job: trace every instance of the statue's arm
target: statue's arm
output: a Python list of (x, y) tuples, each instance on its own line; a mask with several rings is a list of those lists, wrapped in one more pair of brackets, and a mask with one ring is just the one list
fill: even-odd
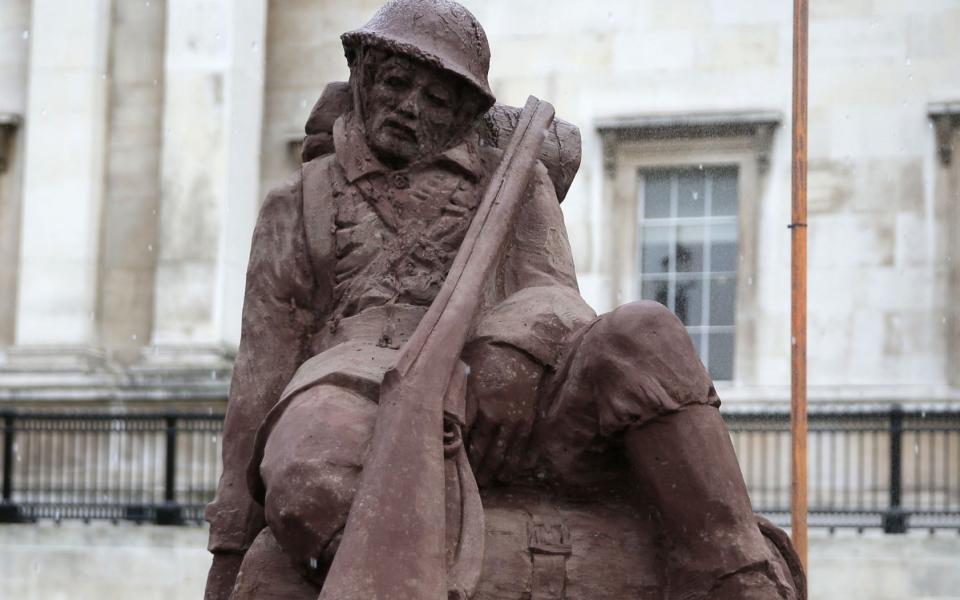
[(525, 203), (518, 217), (513, 236), (507, 248), (498, 273), (499, 296), (505, 298), (480, 318), (473, 340), (464, 351), (464, 359), (472, 367), (468, 388), (469, 438), (467, 448), (480, 484), (485, 485), (495, 479), (509, 480), (521, 466), (526, 456), (526, 444), (533, 427), (538, 391), (544, 373), (558, 364), (566, 339), (596, 316), (578, 292), (571, 252), (561, 212), (552, 183), (543, 167), (538, 165)]
[(254, 233), (247, 273), (242, 320), (241, 340), (231, 383), (223, 439), (223, 471), (215, 498), (205, 511), (210, 527), (209, 550), (214, 553), (214, 565), (208, 578), (206, 599), (229, 597), (241, 558), (264, 525), (263, 509), (249, 494), (246, 481), (246, 469), (252, 453), (254, 437), (258, 427), (300, 364), (306, 359), (309, 336), (317, 330), (317, 317), (311, 305), (314, 286), (304, 226), (301, 185), (298, 178), (270, 192), (262, 207)]
[(561, 211), (552, 183), (543, 167), (538, 165), (529, 190), (529, 196), (518, 218), (513, 237), (502, 262), (499, 276), (502, 282), (504, 299), (484, 315), (477, 328), (476, 339), (514, 347), (528, 354), (543, 366), (552, 367), (558, 362), (563, 342), (572, 333), (595, 317), (595, 313), (580, 296), (570, 247)]

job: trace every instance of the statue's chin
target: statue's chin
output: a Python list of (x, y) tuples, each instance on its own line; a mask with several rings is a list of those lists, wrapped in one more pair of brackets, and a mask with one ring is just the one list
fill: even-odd
[(420, 149), (415, 143), (384, 132), (372, 137), (368, 142), (373, 153), (382, 163), (395, 168), (402, 168), (420, 158)]

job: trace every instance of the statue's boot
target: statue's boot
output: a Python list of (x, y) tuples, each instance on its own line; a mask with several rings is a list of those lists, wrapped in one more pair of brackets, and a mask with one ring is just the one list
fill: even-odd
[(757, 524), (728, 432), (718, 410), (712, 406), (692, 405), (682, 410), (659, 417), (628, 431), (625, 440), (628, 455), (640, 486), (642, 500), (658, 515), (667, 556), (665, 586), (668, 591), (666, 598), (688, 600), (797, 600), (797, 594), (787, 566), (775, 548), (767, 544)]

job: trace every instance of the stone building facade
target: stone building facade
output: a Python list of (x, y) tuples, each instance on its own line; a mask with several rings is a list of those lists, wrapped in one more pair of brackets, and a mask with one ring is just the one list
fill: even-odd
[[(326, 83), (347, 77), (338, 34), (367, 20), (381, 0), (70, 0), (5, 0), (0, 12), (0, 402), (19, 405), (41, 402), (219, 404), (223, 399), (238, 338), (246, 255), (259, 201), (298, 167), (298, 146), (307, 113)], [(584, 164), (563, 206), (584, 296), (599, 312), (642, 296), (662, 300), (683, 316), (728, 403), (784, 401), (789, 383), (790, 3), (746, 0), (603, 0), (463, 0), (485, 26), (493, 49), (491, 83), (499, 101), (521, 106), (528, 93), (553, 101), (560, 116), (581, 126)], [(951, 403), (960, 399), (960, 149), (960, 5), (954, 0), (815, 0), (811, 2), (810, 110), (810, 394), (814, 401)]]

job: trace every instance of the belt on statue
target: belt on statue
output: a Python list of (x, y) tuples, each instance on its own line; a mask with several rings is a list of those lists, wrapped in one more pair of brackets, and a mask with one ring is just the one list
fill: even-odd
[(570, 542), (570, 533), (563, 521), (560, 513), (556, 507), (546, 502), (542, 502), (531, 509), (531, 519), (528, 524), (528, 548), (531, 554), (532, 569), (531, 586), (531, 600), (561, 600), (565, 597), (566, 567), (567, 558), (572, 554), (572, 546)]

